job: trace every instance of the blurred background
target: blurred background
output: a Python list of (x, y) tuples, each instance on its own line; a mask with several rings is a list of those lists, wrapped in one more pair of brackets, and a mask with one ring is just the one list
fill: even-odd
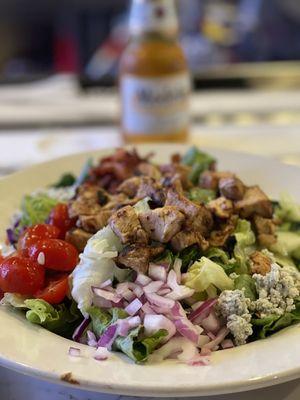
[[(0, 25), (1, 42), (0, 51), (0, 146), (1, 152), (0, 167), (9, 171), (27, 164), (70, 152), (108, 145), (119, 145), (120, 139), (118, 134), (119, 112), (117, 85), (118, 60), (128, 40), (127, 25), (130, 0), (1, 0)], [(177, 0), (181, 28), (180, 41), (185, 51), (192, 74), (194, 91), (191, 101), (191, 141), (201, 144), (274, 155), (287, 162), (298, 163), (300, 150), (300, 46), (300, 0)], [(13, 161), (10, 155), (12, 142), (16, 156)]]

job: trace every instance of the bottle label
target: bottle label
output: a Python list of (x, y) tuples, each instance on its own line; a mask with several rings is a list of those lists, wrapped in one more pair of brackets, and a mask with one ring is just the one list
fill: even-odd
[(129, 75), (123, 76), (121, 80), (121, 90), (123, 109), (122, 123), (124, 131), (128, 134), (174, 134), (188, 127), (189, 119), (189, 105), (190, 81), (188, 73), (182, 73), (171, 76), (162, 78), (141, 78)]

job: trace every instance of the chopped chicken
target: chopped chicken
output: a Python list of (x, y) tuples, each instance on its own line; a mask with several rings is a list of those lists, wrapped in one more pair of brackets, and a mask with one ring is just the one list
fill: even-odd
[(162, 243), (166, 243), (171, 240), (171, 238), (179, 232), (184, 221), (185, 217), (176, 207), (172, 206), (163, 206), (165, 207), (155, 209), (141, 214), (139, 216), (140, 221), (143, 228), (149, 235), (152, 240), (158, 241)]
[(259, 274), (264, 276), (265, 275), (271, 271), (272, 260), (267, 256), (261, 252), (257, 251), (256, 251), (250, 255), (251, 263), (251, 273), (254, 274)]
[(218, 185), (220, 180), (226, 178), (234, 178), (234, 174), (230, 172), (220, 172), (207, 170), (203, 172), (200, 176), (199, 183), (200, 187), (207, 189), (216, 190), (218, 189)]
[(224, 197), (219, 197), (219, 198), (212, 200), (207, 204), (207, 208), (214, 214), (218, 217), (223, 219), (227, 219), (228, 218), (233, 214), (233, 204), (231, 200), (227, 199)]
[(194, 230), (198, 232), (204, 236), (208, 235), (212, 228), (213, 224), (213, 220), (211, 212), (203, 205), (196, 204), (188, 199), (183, 195), (170, 188), (167, 194), (167, 199), (165, 204), (177, 207), (177, 209), (183, 213), (186, 217), (185, 226), (190, 230)]
[(137, 192), (143, 178), (136, 176), (129, 178), (122, 182), (117, 189), (117, 192), (122, 193), (126, 195), (130, 198), (134, 198), (136, 196)]
[(247, 188), (245, 193), (243, 199), (236, 202), (235, 204), (235, 208), (242, 218), (248, 218), (255, 214), (268, 218), (272, 217), (273, 210), (271, 202), (264, 192), (257, 186), (252, 186)]
[(109, 210), (101, 210), (100, 212), (94, 215), (83, 215), (79, 217), (79, 222), (78, 226), (79, 226), (85, 231), (91, 233), (95, 233), (99, 230), (106, 226), (110, 217), (113, 211)]
[(168, 164), (160, 166), (161, 171), (164, 176), (172, 179), (176, 176), (180, 181), (182, 186), (185, 190), (189, 189), (191, 186), (191, 182), (189, 178), (189, 175), (191, 171), (191, 167), (176, 163), (170, 163), (172, 164)]
[(221, 195), (228, 199), (233, 200), (240, 200), (243, 198), (245, 191), (245, 187), (241, 180), (236, 177), (229, 177), (225, 178), (221, 178), (219, 181), (219, 184), (218, 184)]
[(233, 233), (235, 229), (238, 217), (234, 215), (232, 217), (227, 220), (221, 222), (219, 228), (212, 231), (208, 240), (209, 240), (210, 246), (215, 247), (223, 247), (226, 243), (228, 239)]
[(98, 185), (92, 184), (84, 184), (79, 186), (77, 191), (76, 198), (69, 203), (68, 213), (71, 218), (77, 217), (81, 215), (93, 215), (99, 212), (102, 206), (106, 204), (109, 198), (105, 191)]
[(136, 173), (139, 175), (143, 175), (147, 176), (156, 180), (160, 180), (161, 176), (161, 173), (158, 167), (152, 164), (144, 162), (143, 162), (139, 164), (136, 170)]
[(133, 207), (129, 206), (126, 206), (115, 212), (109, 219), (109, 224), (115, 234), (119, 237), (123, 244), (130, 243), (141, 243), (146, 244), (148, 241), (148, 237), (147, 233), (143, 229), (141, 225), (137, 215)]
[(131, 268), (136, 271), (145, 274), (148, 269), (150, 258), (150, 247), (145, 245), (137, 244), (133, 244), (131, 245), (126, 245), (123, 249), (119, 254), (117, 258), (117, 262), (123, 266)]
[(146, 197), (150, 197), (154, 203), (158, 206), (160, 206), (164, 205), (165, 199), (165, 194), (162, 185), (158, 182), (152, 178), (144, 176), (142, 179), (136, 195), (138, 199), (142, 199)]
[(205, 238), (199, 233), (194, 231), (189, 231), (185, 230), (177, 233), (171, 240), (171, 244), (172, 248), (176, 251), (180, 251), (194, 244), (198, 244), (201, 249), (202, 250), (206, 250), (209, 246), (209, 244)]
[(259, 215), (255, 215), (253, 219), (253, 222), (255, 230), (257, 234), (257, 238), (260, 245), (268, 248), (269, 247), (273, 244), (275, 244), (277, 240), (276, 235), (276, 229), (274, 221), (272, 219), (260, 217)]

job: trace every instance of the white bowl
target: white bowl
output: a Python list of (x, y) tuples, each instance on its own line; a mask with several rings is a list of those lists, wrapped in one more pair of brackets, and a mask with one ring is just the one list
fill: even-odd
[[(83, 345), (75, 345), (82, 349), (82, 358), (69, 357), (68, 351), (73, 342), (60, 337), (27, 322), (22, 314), (1, 306), (0, 313), (0, 364), (26, 374), (54, 382), (77, 384), (82, 388), (102, 392), (141, 396), (196, 396), (238, 392), (277, 384), (300, 377), (300, 331), (299, 326), (290, 327), (271, 337), (236, 348), (220, 351), (213, 354), (211, 365), (194, 367), (167, 361), (158, 365), (136, 365), (115, 353), (110, 360), (100, 362), (93, 359), (92, 355), (94, 350)], [(56, 181), (61, 173), (70, 171), (77, 173), (88, 156), (102, 156), (110, 151), (89, 152), (59, 159), (38, 165), (0, 180), (0, 205), (1, 215), (0, 228), (2, 239), (9, 222), (9, 218), (18, 207), (23, 194)], [(233, 152), (210, 150), (219, 159), (219, 169), (235, 171), (247, 184), (259, 184), (272, 198), (277, 198), (280, 192), (288, 191), (300, 201), (299, 169), (265, 158)], [(175, 152), (185, 152), (186, 146), (180, 145), (145, 146), (138, 147), (142, 154), (154, 151), (157, 162), (167, 162), (170, 155)]]

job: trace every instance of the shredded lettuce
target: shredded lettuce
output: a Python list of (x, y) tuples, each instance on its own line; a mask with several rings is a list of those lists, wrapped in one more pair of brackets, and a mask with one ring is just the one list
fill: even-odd
[(219, 291), (228, 290), (232, 290), (234, 286), (233, 280), (227, 276), (223, 268), (219, 265), (212, 261), (206, 257), (201, 257), (200, 261), (197, 261), (191, 266), (186, 274), (184, 281), (185, 285), (191, 288), (195, 289), (196, 292), (202, 292), (206, 291), (209, 297), (214, 297), (217, 293), (217, 288)]
[(22, 213), (20, 222), (19, 226), (23, 227), (45, 222), (49, 215), (52, 210), (59, 201), (50, 197), (45, 194), (39, 194), (37, 195), (28, 195), (24, 196), (21, 206), (21, 213)]
[(106, 311), (95, 306), (92, 306), (87, 309), (87, 311), (90, 316), (92, 320), (92, 327), (94, 334), (100, 337), (108, 326), (114, 323), (119, 319), (123, 319), (129, 316), (123, 309), (117, 308), (112, 308)]
[(211, 247), (205, 254), (205, 256), (219, 265), (223, 268), (227, 275), (229, 275), (234, 272), (235, 272), (238, 265), (235, 259), (233, 258), (229, 258), (229, 255), (225, 251), (221, 249), (216, 247)]
[(209, 169), (214, 162), (216, 161), (215, 158), (208, 154), (201, 151), (196, 147), (194, 146), (189, 149), (182, 159), (182, 163), (184, 164), (192, 167), (192, 170), (189, 176), (189, 179), (195, 184), (197, 183), (202, 172)]
[(208, 189), (198, 188), (200, 187), (195, 187), (191, 189), (190, 190), (188, 194), (189, 199), (195, 202), (202, 203), (206, 204), (207, 203), (212, 200), (216, 198), (216, 192), (212, 190)]
[(293, 324), (300, 322), (300, 302), (298, 302), (295, 309), (291, 312), (286, 313), (281, 316), (275, 315), (271, 315), (264, 318), (253, 318), (251, 321), (253, 328), (254, 332), (253, 339), (262, 339), (276, 332)]
[(285, 257), (291, 257), (300, 260), (300, 234), (295, 232), (288, 232), (278, 231), (277, 234), (277, 240), (275, 244), (270, 247), (272, 248), (270, 248), (273, 252)]
[(255, 282), (253, 278), (249, 275), (247, 274), (243, 274), (234, 279), (234, 289), (242, 290), (244, 293), (245, 297), (251, 299), (249, 300), (255, 301), (257, 298), (257, 294)]
[(278, 206), (275, 207), (275, 216), (281, 220), (285, 222), (300, 222), (300, 207), (295, 200), (290, 194), (284, 193), (282, 194), (281, 194)]
[(182, 268), (181, 266), (182, 271), (186, 271), (189, 266), (197, 260), (199, 259), (202, 254), (198, 245), (193, 245), (184, 249), (180, 252), (178, 256), (182, 261)]
[(138, 363), (145, 362), (148, 358), (151, 353), (161, 344), (163, 340), (168, 334), (167, 330), (161, 329), (156, 332), (152, 335), (148, 337), (140, 338), (140, 336), (143, 336), (142, 327), (140, 326), (130, 331), (126, 337), (117, 337), (115, 341), (114, 347), (124, 353), (133, 360)]
[(236, 239), (236, 243), (233, 250), (234, 257), (238, 263), (238, 267), (236, 272), (241, 273), (248, 273), (249, 269), (249, 255), (254, 249), (254, 245), (256, 240), (254, 232), (252, 231), (250, 222), (246, 220), (239, 219), (234, 233), (233, 235)]
[(118, 254), (118, 253), (123, 247), (120, 240), (114, 233), (111, 228), (108, 226), (99, 231), (89, 239), (83, 253), (80, 256), (80, 262), (72, 273), (72, 296), (78, 304), (78, 307), (85, 316), (88, 316), (86, 309), (92, 305), (93, 296), (92, 287), (100, 285), (103, 282), (108, 279), (112, 279), (117, 276), (118, 281), (125, 280), (128, 275), (128, 270), (126, 269), (122, 270), (118, 268), (113, 260)]

